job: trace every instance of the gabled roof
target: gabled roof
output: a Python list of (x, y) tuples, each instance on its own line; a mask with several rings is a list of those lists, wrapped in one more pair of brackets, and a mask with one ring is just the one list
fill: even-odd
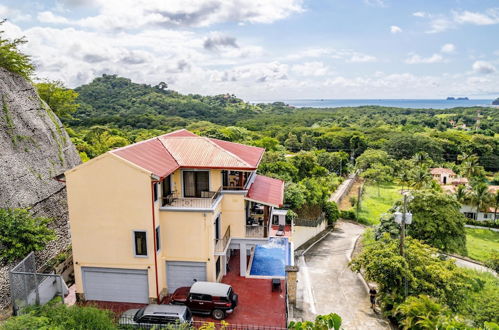
[(164, 147), (160, 140), (157, 137), (149, 140), (144, 141), (111, 151), (114, 154), (150, 172), (159, 177), (164, 177), (178, 169), (179, 165), (169, 152)]
[(114, 154), (144, 169), (161, 178), (166, 176), (173, 172), (180, 167), (185, 168), (212, 168), (242, 170), (255, 170), (258, 166), (264, 152), (264, 148), (253, 147), (231, 142), (218, 140), (199, 136), (184, 129), (177, 131), (111, 151)]
[(247, 193), (246, 198), (252, 201), (276, 207), (281, 207), (283, 203), (284, 197), (284, 182), (281, 180), (268, 177), (260, 175), (256, 175), (255, 179)]
[(455, 173), (452, 169), (444, 168), (432, 168), (430, 171), (430, 173), (435, 175), (438, 174), (444, 174), (455, 175)]

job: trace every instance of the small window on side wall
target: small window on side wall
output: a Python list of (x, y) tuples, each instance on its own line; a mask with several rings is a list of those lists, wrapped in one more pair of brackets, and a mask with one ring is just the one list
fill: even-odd
[(159, 251), (161, 247), (160, 234), (160, 227), (158, 227), (160, 226), (156, 227), (155, 231), (156, 239), (156, 251)]
[(147, 256), (147, 236), (145, 231), (134, 231), (134, 250), (135, 256), (137, 256), (142, 257)]

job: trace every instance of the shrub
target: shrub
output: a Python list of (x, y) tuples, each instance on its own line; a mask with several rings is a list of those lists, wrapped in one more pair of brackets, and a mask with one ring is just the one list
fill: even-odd
[(496, 251), (494, 251), (486, 262), (485, 261), (486, 266), (492, 269), (498, 273), (499, 273), (499, 253)]
[(352, 195), (349, 199), (350, 204), (352, 207), (356, 205), (357, 203), (357, 197), (353, 196)]
[(340, 212), (339, 211), (336, 203), (334, 202), (330, 201), (326, 202), (323, 209), (324, 209), (325, 215), (328, 222), (328, 224), (332, 224), (336, 222), (340, 216)]
[[(17, 38), (12, 40), (8, 39), (5, 39), (2, 37), (3, 31), (0, 31), (0, 66), (11, 72), (16, 73), (29, 80), (32, 73), (33, 73), (35, 68), (31, 61), (30, 57), (22, 53), (18, 48), (21, 45), (27, 42), (24, 38)], [(0, 21), (0, 26), (6, 21), (4, 20)]]
[(53, 299), (55, 300), (43, 306), (39, 306), (29, 307), (25, 309), (26, 313), (20, 316), (12, 317), (0, 326), (1, 330), (28, 329), (77, 329), (81, 330), (90, 329), (117, 329), (113, 319), (112, 312), (92, 307), (73, 306), (69, 307), (60, 303), (60, 299)]
[(355, 220), (356, 218), (355, 212), (352, 210), (341, 210), (339, 215), (341, 219)]
[(32, 251), (38, 251), (43, 249), (49, 241), (55, 239), (55, 234), (53, 230), (48, 228), (48, 224), (52, 221), (52, 219), (41, 217), (34, 217), (25, 209), (0, 209), (0, 260), (10, 262), (23, 257)]
[(499, 230), (499, 222), (495, 222), (490, 220), (479, 221), (471, 219), (467, 219), (466, 222), (466, 224), (476, 226), (486, 227), (491, 228), (498, 228)]
[(315, 329), (332, 329), (339, 330), (342, 323), (342, 319), (337, 313), (332, 313), (327, 315), (318, 315), (314, 322), (310, 321), (298, 322), (291, 321), (288, 326), (288, 329), (302, 330)]

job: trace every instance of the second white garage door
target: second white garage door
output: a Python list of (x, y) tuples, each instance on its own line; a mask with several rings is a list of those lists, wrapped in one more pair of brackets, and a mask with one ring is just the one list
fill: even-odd
[(177, 288), (181, 287), (190, 286), (196, 281), (206, 281), (206, 263), (200, 262), (190, 262), (166, 261), (167, 279), (167, 285), (169, 293), (173, 293)]
[(82, 267), (83, 287), (86, 301), (87, 300), (141, 303), (148, 303), (148, 283), (147, 270), (108, 268), (86, 267)]

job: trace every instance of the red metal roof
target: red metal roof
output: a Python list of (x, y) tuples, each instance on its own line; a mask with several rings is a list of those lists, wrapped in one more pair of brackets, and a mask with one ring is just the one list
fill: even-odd
[(256, 168), (259, 164), (265, 150), (265, 149), (257, 147), (240, 144), (216, 139), (209, 139), (224, 149), (236, 155), (243, 160), (252, 166)]
[(114, 154), (146, 170), (159, 177), (165, 177), (180, 167), (185, 168), (210, 168), (252, 170), (257, 168), (265, 149), (231, 142), (223, 141), (199, 136), (184, 129), (177, 131), (111, 151)]
[(263, 204), (277, 207), (281, 207), (283, 203), (284, 197), (284, 182), (281, 180), (268, 177), (260, 175), (256, 175), (255, 179), (247, 193), (246, 198)]
[(432, 168), (430, 171), (431, 174), (444, 174), (455, 175), (454, 171), (452, 169), (444, 168)]
[(248, 169), (253, 169), (254, 167), (232, 153), (214, 143), (210, 139), (203, 137), (168, 137), (162, 136), (159, 139), (181, 167), (200, 168), (215, 168)]
[(165, 177), (180, 167), (171, 154), (166, 150), (161, 142), (157, 137), (152, 139), (140, 142), (118, 149), (111, 151), (114, 154), (160, 177)]

